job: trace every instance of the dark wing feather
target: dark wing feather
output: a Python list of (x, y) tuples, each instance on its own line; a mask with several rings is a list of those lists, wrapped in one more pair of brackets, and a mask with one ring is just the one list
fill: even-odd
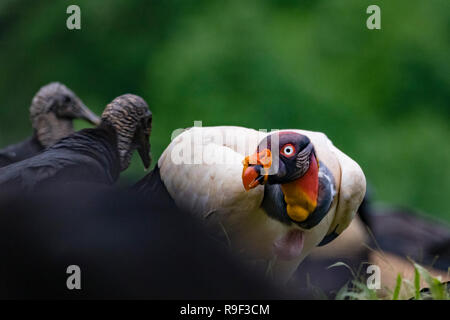
[(44, 148), (39, 142), (34, 135), (30, 137), (23, 141), (6, 147), (0, 151), (0, 168), (32, 157), (38, 154), (44, 150)]
[(101, 128), (95, 129), (87, 129), (82, 131), (62, 140), (54, 146), (41, 153), (36, 156), (0, 169), (0, 190), (16, 191), (17, 190), (26, 190), (30, 191), (37, 188), (46, 187), (52, 183), (61, 182), (69, 183), (76, 182), (88, 182), (106, 184), (113, 184), (117, 179), (120, 173), (119, 164), (119, 157), (116, 150), (115, 135), (107, 132)]
[(136, 192), (145, 197), (148, 196), (153, 198), (157, 198), (161, 201), (175, 205), (175, 203), (168, 191), (161, 178), (160, 171), (158, 165), (152, 171), (132, 187), (132, 190)]

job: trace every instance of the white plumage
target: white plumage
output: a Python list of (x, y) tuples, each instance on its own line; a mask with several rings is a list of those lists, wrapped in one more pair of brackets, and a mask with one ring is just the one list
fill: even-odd
[(271, 133), (263, 133), (252, 129), (222, 126), (224, 127), (195, 127), (187, 130), (174, 139), (161, 156), (158, 163), (162, 180), (176, 204), (202, 219), (221, 223), (234, 251), (263, 270), (269, 268), (275, 279), (283, 281), (288, 280), (301, 262), (327, 235), (335, 231), (339, 234), (349, 225), (364, 197), (366, 185), (364, 174), (358, 164), (334, 146), (324, 133), (299, 130), (281, 130), (299, 133), (308, 137), (313, 145), (318, 159), (327, 166), (333, 175), (336, 186), (336, 195), (327, 214), (320, 223), (311, 229), (304, 230), (303, 249), (300, 255), (284, 260), (276, 257), (274, 246), (286, 239), (290, 230), (300, 228), (296, 226), (289, 226), (269, 217), (261, 206), (264, 196), (264, 186), (259, 186), (248, 191), (244, 189), (242, 180), (243, 162), (244, 158), (255, 151), (262, 138)]

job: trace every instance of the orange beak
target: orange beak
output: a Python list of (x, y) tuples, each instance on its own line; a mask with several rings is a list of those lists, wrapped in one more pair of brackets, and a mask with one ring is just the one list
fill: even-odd
[(242, 179), (245, 190), (248, 191), (256, 187), (261, 184), (265, 184), (268, 179), (268, 173), (270, 168), (272, 164), (272, 157), (270, 149), (265, 149), (260, 152), (246, 157), (243, 162), (244, 168), (243, 167)]

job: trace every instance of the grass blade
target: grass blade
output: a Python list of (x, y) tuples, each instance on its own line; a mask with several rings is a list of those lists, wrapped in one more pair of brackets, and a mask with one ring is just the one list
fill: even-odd
[(402, 277), (400, 273), (399, 273), (397, 277), (395, 290), (394, 291), (393, 296), (393, 300), (398, 300), (402, 283)]
[(414, 265), (415, 274), (414, 279), (415, 297), (416, 300), (420, 300), (421, 299), (420, 290), (420, 275), (418, 270)]
[(338, 267), (342, 266), (347, 268), (351, 273), (354, 279), (358, 278), (356, 276), (356, 275), (352, 269), (349, 265), (343, 262), (337, 262), (327, 267), (327, 269), (332, 269), (330, 268)]

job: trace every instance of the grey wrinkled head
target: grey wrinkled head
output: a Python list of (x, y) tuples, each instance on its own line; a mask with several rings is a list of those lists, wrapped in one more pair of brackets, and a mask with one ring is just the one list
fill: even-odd
[(83, 119), (93, 124), (99, 125), (100, 119), (85, 106), (81, 99), (76, 96), (75, 93), (62, 84), (57, 82), (53, 82), (41, 88), (33, 98), (30, 108), (30, 115), (32, 126), (36, 133), (38, 139), (44, 147), (48, 147), (65, 137), (73, 133), (73, 125), (72, 121), (75, 119)]
[(129, 166), (134, 151), (138, 150), (140, 156), (146, 169), (150, 166), (151, 162), (150, 149), (150, 138), (152, 122), (152, 114), (146, 102), (141, 97), (131, 94), (125, 94), (118, 97), (108, 104), (102, 115), (102, 122), (105, 122), (113, 126), (117, 134), (118, 144), (118, 150), (120, 157), (122, 171), (126, 170)]

